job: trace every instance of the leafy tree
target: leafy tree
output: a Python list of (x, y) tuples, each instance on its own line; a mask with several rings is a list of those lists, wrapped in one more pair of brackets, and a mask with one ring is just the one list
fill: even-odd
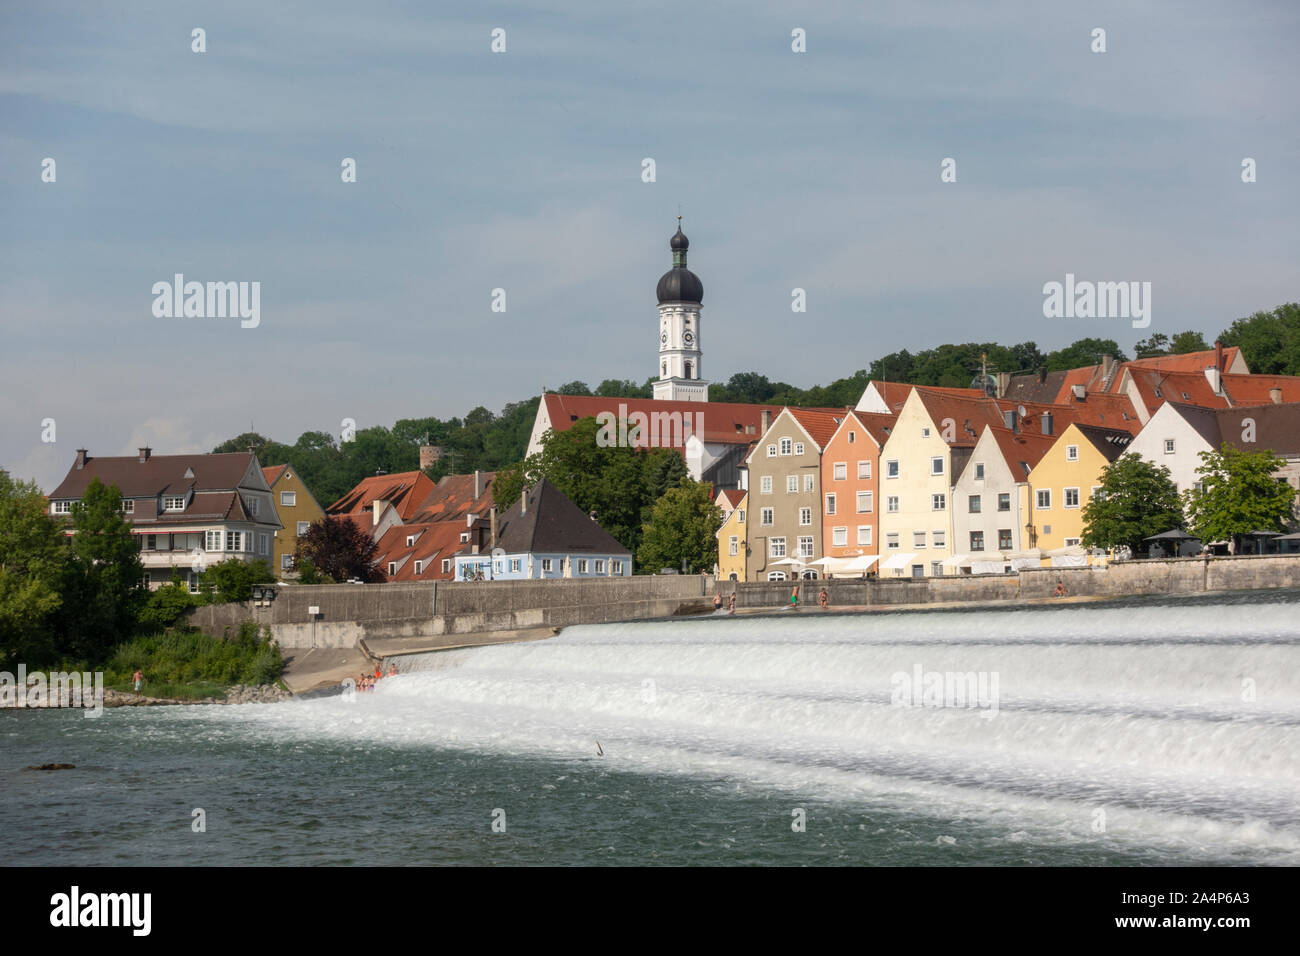
[(60, 588), (62, 568), (67, 556), (67, 546), (59, 526), (49, 514), (46, 500), (34, 482), (15, 482), (5, 470), (0, 469), (0, 669), (13, 671), (19, 661), (41, 666), (55, 657), (53, 635), (49, 626), (52, 617), (62, 603)]
[(378, 542), (348, 518), (327, 516), (311, 524), (306, 534), (299, 538), (296, 551), (296, 562), (301, 569), (304, 561), (310, 560), (316, 569), (336, 581), (345, 581), (351, 578), (358, 578), (365, 582), (380, 582), (384, 577), (374, 565)]
[(1202, 333), (1190, 330), (1175, 334), (1171, 341), (1170, 347), (1173, 354), (1178, 355), (1210, 350), (1211, 346), (1206, 343)]
[(569, 396), (591, 396), (592, 393), (588, 386), (583, 382), (575, 380), (560, 386), (556, 391), (557, 394)]
[(712, 569), (717, 561), (717, 532), (722, 523), (722, 511), (713, 503), (710, 485), (684, 478), (677, 487), (670, 489), (654, 504), (649, 522), (644, 526), (642, 541), (636, 553), (641, 571), (652, 572), (662, 568), (680, 568), (684, 560), (689, 573)]
[(1240, 347), (1248, 367), (1255, 373), (1300, 375), (1300, 304), (1288, 303), (1278, 307), (1271, 312), (1257, 312), (1248, 317), (1236, 320), (1219, 338), (1224, 345)]
[(651, 398), (653, 394), (652, 388), (638, 385), (630, 380), (605, 379), (596, 387), (595, 394), (602, 397), (621, 398)]
[(1103, 469), (1099, 490), (1084, 507), (1082, 514), (1085, 525), (1081, 540), (1084, 547), (1113, 548), (1126, 546), (1136, 553), (1146, 549), (1144, 538), (1177, 528), (1182, 524), (1183, 516), (1179, 494), (1168, 467), (1158, 466), (1135, 454), (1126, 453)]
[(298, 583), (306, 585), (311, 585), (335, 583), (329, 576), (321, 574), (311, 558), (304, 558), (296, 564), (298, 575)]
[(188, 587), (181, 579), (179, 571), (174, 568), (171, 582), (156, 589), (151, 593), (139, 618), (139, 629), (146, 633), (154, 633), (163, 631), (181, 623), (188, 611), (200, 603), (198, 598), (189, 592)]
[(81, 500), (72, 505), (71, 520), (73, 531), (68, 559), (64, 564), (60, 589), (64, 600), (58, 612), (58, 650), (77, 660), (100, 660), (111, 648), (129, 637), (147, 597), (147, 589), (142, 585), (143, 569), (130, 525), (121, 514), (121, 494), (116, 486), (106, 486), (96, 478), (91, 481)]
[(210, 595), (214, 603), (241, 602), (251, 599), (253, 585), (274, 583), (276, 579), (268, 563), (264, 561), (247, 562), (237, 558), (230, 558), (209, 566), (201, 575), (200, 586), (204, 593)]
[(1200, 485), (1184, 494), (1186, 508), (1194, 533), (1204, 541), (1231, 540), (1236, 545), (1239, 536), (1256, 530), (1281, 531), (1294, 515), (1295, 489), (1275, 473), (1286, 463), (1269, 451), (1245, 452), (1225, 442), (1218, 451), (1204, 451), (1200, 453), (1202, 463), (1196, 470)]
[(1103, 355), (1111, 355), (1118, 363), (1129, 360), (1115, 341), (1110, 339), (1085, 338), (1076, 341), (1067, 347), (1050, 353), (1045, 357), (1044, 366), (1049, 371), (1066, 370), (1100, 364)]
[(1170, 342), (1168, 336), (1163, 333), (1155, 332), (1147, 339), (1138, 341), (1134, 349), (1136, 358), (1140, 359), (1170, 354)]

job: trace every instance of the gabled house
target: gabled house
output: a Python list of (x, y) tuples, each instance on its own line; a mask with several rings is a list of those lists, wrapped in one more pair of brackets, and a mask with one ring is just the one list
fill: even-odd
[(311, 524), (325, 516), (323, 510), (294, 468), (289, 464), (262, 467), (263, 475), (271, 491), (273, 507), (282, 527), (275, 532), (273, 542), (272, 570), (282, 579), (296, 578), (295, 559), (298, 539), (305, 535)]
[(225, 559), (272, 562), (274, 533), (282, 528), (273, 505), (271, 491), (255, 455), (251, 452), (157, 456), (146, 446), (135, 457), (93, 457), (80, 448), (69, 474), (49, 496), (51, 515), (70, 515), (73, 503), (81, 499), (93, 479), (118, 487), (122, 495), (122, 510), (140, 547), (146, 585), (154, 588), (170, 582), (173, 569), (177, 569), (196, 592), (200, 570)]
[(822, 509), (821, 513), (824, 556), (832, 558), (851, 558), (878, 554), (879, 546), (877, 533), (880, 449), (888, 439), (897, 415), (848, 410), (821, 456)]
[(356, 486), (324, 509), (331, 517), (347, 517), (368, 534), (377, 539), (390, 527), (412, 521), (435, 488), (435, 482), (421, 471), (374, 475), (363, 479)]
[(1084, 525), (1082, 511), (1100, 486), (1102, 470), (1129, 449), (1134, 437), (1127, 431), (1071, 423), (1031, 471), (1025, 488), (1026, 546), (1045, 551), (1080, 545)]
[(487, 518), (467, 514), (463, 532), (465, 540), (454, 559), (456, 580), (501, 580), (579, 578), (631, 576), (633, 555), (598, 524), (594, 516), (586, 514), (549, 481), (543, 479), (528, 489), (502, 516), (491, 510)]
[[(746, 529), (748, 513), (748, 493), (739, 492), (740, 496), (729, 510), (724, 508), (725, 518), (717, 533), (718, 547), (718, 580), (745, 581), (748, 562), (748, 546), (746, 538)], [(733, 500), (730, 496), (737, 494), (734, 490), (719, 492), (717, 502), (721, 507), (724, 500), (731, 504)]]
[(377, 542), (375, 565), (388, 582), (451, 580), (455, 578), (455, 555), (469, 542), (469, 533), (464, 522), (454, 520), (393, 526), (387, 529)]

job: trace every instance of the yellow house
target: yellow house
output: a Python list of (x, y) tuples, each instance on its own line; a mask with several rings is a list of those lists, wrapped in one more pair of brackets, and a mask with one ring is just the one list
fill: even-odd
[(1086, 425), (1070, 424), (1030, 473), (1023, 489), (1026, 498), (1022, 512), (1028, 515), (1027, 544), (1044, 552), (1080, 544), (1084, 524), (1082, 511), (1099, 486), (1103, 469), (1126, 451), (1133, 438), (1129, 432)]
[(746, 580), (748, 550), (746, 537), (747, 521), (748, 495), (741, 491), (741, 497), (723, 523), (718, 532), (718, 581), (731, 580), (742, 581)]
[(263, 474), (272, 491), (273, 505), (283, 527), (275, 533), (273, 547), (274, 559), (273, 570), (280, 579), (297, 577), (294, 567), (294, 557), (299, 537), (305, 534), (310, 524), (324, 517), (324, 511), (302, 481), (295, 468), (289, 465), (278, 465), (262, 468)]

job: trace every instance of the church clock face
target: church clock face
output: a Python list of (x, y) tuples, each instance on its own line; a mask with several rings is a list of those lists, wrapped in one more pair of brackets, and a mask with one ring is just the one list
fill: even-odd
[(662, 332), (661, 335), (661, 344), (666, 344), (667, 340), (667, 332)]
[(687, 346), (689, 346), (693, 343), (694, 339), (693, 334), (689, 331), (684, 332), (684, 341)]

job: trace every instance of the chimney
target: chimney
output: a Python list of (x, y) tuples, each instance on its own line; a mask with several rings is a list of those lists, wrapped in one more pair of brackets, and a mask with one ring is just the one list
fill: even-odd
[(1017, 416), (1015, 410), (1006, 410), (1003, 413), (1005, 427), (1015, 432), (1017, 431)]
[(1039, 384), (1045, 383), (1047, 372), (1046, 367), (1039, 367), (1037, 370), (1037, 377)]
[(497, 508), (494, 506), (489, 509), (490, 531), (490, 547), (495, 549), (497, 545)]
[(1223, 347), (1221, 341), (1215, 341), (1215, 367), (1221, 374), (1223, 370)]
[(1273, 404), (1282, 404), (1283, 397), (1281, 388), (1274, 387), (1269, 389), (1269, 395), (1270, 399)]
[(139, 463), (143, 464), (147, 462), (151, 455), (151, 448), (146, 446), (138, 448), (139, 454)]
[(473, 498), (476, 502), (482, 493), (482, 474), (480, 470), (475, 469), (474, 474), (474, 489)]
[(83, 469), (87, 460), (87, 449), (81, 448), (77, 450), (77, 456), (75, 460), (75, 469), (79, 471)]
[(764, 434), (768, 431), (771, 425), (771, 414), (769, 409), (764, 408), (761, 413), (761, 433)]
[(1044, 412), (1041, 416), (1041, 426), (1042, 434), (1050, 437), (1053, 433), (1054, 422), (1052, 413), (1048, 412)]
[(529, 490), (527, 486), (523, 486), (522, 492), (520, 500), (521, 508), (521, 515), (526, 514), (527, 512), (527, 501)]

